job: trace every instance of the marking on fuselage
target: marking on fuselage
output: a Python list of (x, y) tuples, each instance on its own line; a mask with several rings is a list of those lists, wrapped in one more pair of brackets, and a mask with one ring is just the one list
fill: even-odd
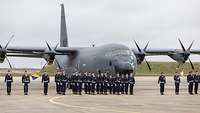
[(141, 113), (139, 112), (134, 112), (126, 111), (116, 110), (106, 109), (102, 109), (94, 107), (90, 107), (80, 106), (67, 104), (55, 101), (58, 99), (65, 97), (66, 96), (55, 96), (57, 97), (53, 97), (49, 99), (49, 102), (53, 104), (65, 107), (72, 108), (88, 109), (91, 110), (97, 110), (109, 112), (113, 112), (117, 113), (115, 112), (120, 113)]

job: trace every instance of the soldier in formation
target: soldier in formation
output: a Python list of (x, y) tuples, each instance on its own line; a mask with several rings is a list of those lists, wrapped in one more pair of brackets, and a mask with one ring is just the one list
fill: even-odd
[(26, 69), (24, 75), (22, 75), (22, 82), (24, 86), (24, 95), (28, 95), (28, 86), (30, 82), (30, 77), (27, 72)]

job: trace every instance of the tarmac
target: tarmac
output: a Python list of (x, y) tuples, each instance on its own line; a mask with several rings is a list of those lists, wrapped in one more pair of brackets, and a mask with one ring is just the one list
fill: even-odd
[(23, 86), (21, 82), (21, 77), (14, 77), (14, 82), (12, 86), (12, 94), (9, 96), (6, 95), (6, 89), (3, 77), (0, 77), (0, 113), (200, 113), (200, 95), (189, 95), (187, 91), (187, 86), (186, 77), (181, 77), (180, 95), (174, 95), (174, 83), (172, 77), (167, 77), (167, 82), (165, 91), (165, 95), (161, 96), (159, 93), (159, 86), (157, 82), (158, 77), (152, 77), (145, 76), (141, 77), (136, 77), (136, 84), (134, 90), (134, 95), (84, 95), (86, 94), (80, 95), (72, 95), (71, 91), (67, 89), (67, 94), (63, 96), (61, 95), (57, 95), (55, 91), (55, 86), (54, 79), (52, 76), (49, 91), (47, 96), (43, 95), (43, 90), (41, 82), (41, 77), (36, 80), (32, 80), (29, 89), (29, 95), (23, 95)]

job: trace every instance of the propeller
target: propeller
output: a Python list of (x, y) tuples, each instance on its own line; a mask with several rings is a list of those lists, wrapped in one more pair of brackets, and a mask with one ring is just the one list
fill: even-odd
[(149, 63), (148, 62), (145, 57), (146, 55), (146, 51), (149, 44), (149, 41), (144, 48), (145, 49), (141, 49), (135, 40), (134, 41), (139, 53), (137, 54), (138, 64), (141, 64), (145, 59), (145, 61), (147, 65), (149, 70), (151, 71), (151, 67)]
[(13, 68), (9, 60), (6, 56), (7, 54), (7, 50), (8, 46), (14, 37), (14, 35), (12, 35), (9, 40), (5, 46), (6, 47), (2, 47), (1, 43), (0, 46), (0, 52), (4, 57), (5, 55), (5, 58), (7, 61), (9, 65), (10, 69), (14, 69)]
[(192, 69), (194, 70), (195, 69), (193, 64), (190, 58), (189, 57), (191, 53), (190, 52), (192, 46), (194, 42), (193, 40), (192, 42), (188, 48), (187, 51), (185, 48), (183, 44), (180, 39), (178, 39), (180, 44), (182, 48), (182, 53), (179, 53), (183, 56), (184, 60), (183, 63), (188, 60), (189, 60), (189, 64), (190, 63)]

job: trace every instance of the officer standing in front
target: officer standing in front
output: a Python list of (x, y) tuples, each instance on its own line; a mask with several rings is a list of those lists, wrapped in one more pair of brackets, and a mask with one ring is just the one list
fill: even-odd
[(25, 72), (23, 76), (22, 77), (22, 82), (24, 85), (24, 95), (28, 95), (28, 85), (30, 82), (30, 77), (25, 69)]
[(8, 72), (5, 77), (5, 82), (7, 86), (7, 95), (10, 95), (11, 91), (11, 87), (13, 80), (13, 78), (9, 69)]
[(50, 79), (48, 74), (45, 70), (45, 72), (42, 76), (42, 82), (44, 85), (44, 95), (47, 95), (48, 93), (48, 86)]
[(179, 91), (180, 81), (180, 76), (176, 71), (174, 76), (175, 88), (175, 94), (178, 95), (179, 95)]
[(190, 95), (193, 95), (193, 86), (194, 78), (191, 71), (190, 71), (188, 75), (187, 76), (188, 87), (188, 91)]
[(61, 74), (60, 70), (57, 70), (57, 72), (55, 76), (56, 90), (57, 94), (61, 94)]
[(163, 72), (161, 72), (161, 76), (160, 74), (158, 81), (158, 84), (160, 84), (160, 94), (163, 95), (164, 95), (164, 92), (166, 80), (165, 76)]
[(198, 88), (199, 78), (198, 71), (196, 71), (196, 73), (194, 75), (194, 86), (195, 94), (198, 94)]

